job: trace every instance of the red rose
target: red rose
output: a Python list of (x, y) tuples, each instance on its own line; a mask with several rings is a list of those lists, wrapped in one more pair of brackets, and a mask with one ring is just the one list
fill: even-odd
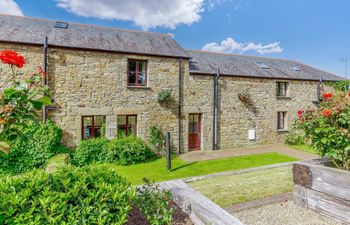
[(5, 51), (0, 51), (0, 60), (4, 63), (11, 65), (13, 65), (19, 68), (22, 68), (25, 63), (24, 57), (18, 54), (18, 53), (11, 50), (3, 50)]
[(332, 93), (330, 92), (323, 92), (322, 95), (323, 99), (327, 99), (332, 98)]
[(322, 111), (322, 115), (325, 117), (328, 117), (332, 115), (332, 113), (329, 109), (325, 109)]
[(302, 117), (302, 115), (304, 112), (304, 110), (298, 110), (298, 117)]

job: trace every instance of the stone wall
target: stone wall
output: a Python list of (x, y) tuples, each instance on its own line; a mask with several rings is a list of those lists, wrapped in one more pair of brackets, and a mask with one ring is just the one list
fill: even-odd
[[(149, 127), (155, 126), (171, 132), (173, 146), (179, 150), (178, 109), (179, 60), (175, 58), (156, 57), (120, 54), (107, 52), (88, 51), (56, 48), (49, 48), (48, 54), (49, 84), (55, 103), (56, 108), (49, 113), (50, 118), (56, 122), (64, 131), (64, 143), (69, 146), (75, 146), (81, 139), (82, 116), (95, 115), (106, 115), (106, 135), (110, 138), (116, 136), (117, 126), (117, 115), (132, 114), (137, 114), (137, 133), (139, 137), (149, 140)], [(305, 81), (286, 81), (290, 84), (288, 90), (289, 98), (276, 98), (276, 80), (268, 79), (244, 78), (221, 76), (219, 83), (219, 144), (221, 149), (231, 149), (237, 147), (277, 143), (284, 142), (285, 131), (277, 131), (277, 111), (287, 111), (288, 125), (290, 126), (296, 115), (297, 110), (316, 107), (313, 102), (317, 100), (317, 82)], [(181, 127), (182, 131), (181, 143), (183, 152), (188, 151), (188, 113), (202, 113), (201, 150), (211, 150), (213, 145), (213, 77), (206, 75), (189, 75), (188, 60), (184, 60), (182, 69), (183, 103)], [(127, 87), (127, 63), (128, 59), (148, 60), (148, 87)], [(25, 56), (27, 63), (20, 73), (35, 71), (36, 67), (42, 64), (42, 47), (16, 44), (0, 44), (0, 49), (12, 49), (19, 52)], [(157, 104), (157, 96), (160, 90), (170, 89), (173, 93), (173, 101), (168, 107)], [(253, 104), (248, 107), (238, 99), (238, 93), (248, 93)], [(256, 133), (256, 139), (252, 141), (248, 140), (248, 129), (254, 129)], [(7, 67), (2, 67), (4, 72), (8, 71)]]
[[(57, 123), (64, 131), (64, 143), (69, 146), (73, 146), (80, 142), (81, 137), (82, 115), (106, 115), (106, 136), (115, 137), (117, 130), (117, 115), (132, 114), (137, 114), (137, 135), (145, 140), (149, 139), (149, 130), (150, 126), (156, 126), (172, 133), (173, 145), (178, 148), (178, 138), (177, 129), (178, 125), (177, 112), (178, 87), (179, 79), (179, 59), (172, 58), (140, 56), (92, 51), (75, 50), (56, 48), (49, 48), (48, 55), (48, 64), (49, 84), (55, 103), (55, 109), (49, 113), (49, 117)], [(148, 87), (127, 87), (127, 59), (147, 60)], [(19, 52), (24, 55), (28, 63), (21, 71), (34, 71), (37, 66), (42, 64), (42, 47), (7, 44), (0, 44), (0, 49), (11, 49)], [(166, 89), (172, 90), (174, 101), (169, 107), (158, 105), (157, 96), (160, 91)], [(184, 61), (184, 72), (188, 72), (188, 61)]]
[[(315, 108), (313, 101), (317, 101), (317, 82), (309, 81), (288, 81), (288, 98), (280, 98), (276, 97), (276, 82), (282, 80), (232, 77), (226, 76), (221, 76), (219, 83), (219, 144), (221, 149), (230, 149), (238, 147), (278, 143), (283, 143), (286, 131), (277, 131), (277, 111), (287, 111), (287, 128), (291, 126), (293, 119), (295, 119), (299, 109)], [(185, 113), (187, 117), (189, 113), (202, 113), (202, 150), (212, 150), (213, 122), (213, 77), (208, 75), (190, 75), (186, 78), (185, 93)], [(252, 104), (248, 106), (238, 99), (238, 93), (248, 93), (250, 97)], [(256, 137), (254, 141), (248, 140), (248, 129), (254, 129)], [(183, 138), (186, 139), (186, 133)]]

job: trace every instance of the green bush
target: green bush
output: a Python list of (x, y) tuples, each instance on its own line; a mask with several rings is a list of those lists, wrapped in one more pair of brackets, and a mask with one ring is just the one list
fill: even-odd
[(151, 150), (144, 141), (139, 138), (135, 136), (125, 136), (127, 137), (123, 137), (112, 140), (109, 144), (109, 149), (110, 153), (108, 161), (111, 161), (121, 165), (128, 165), (143, 162), (152, 157), (153, 157), (153, 154)]
[(161, 190), (157, 185), (150, 183), (148, 179), (143, 179), (146, 181), (146, 185), (137, 188), (136, 191), (137, 195), (136, 196), (136, 205), (146, 216), (151, 225), (168, 225), (172, 224), (173, 209), (171, 205), (172, 197), (170, 191), (165, 190)]
[(85, 140), (81, 141), (80, 145), (73, 151), (71, 153), (71, 164), (79, 166), (84, 165), (88, 165), (94, 163), (100, 162), (104, 162), (108, 161), (108, 143), (109, 143), (108, 139), (104, 138), (93, 138), (95, 139)]
[(291, 130), (291, 132), (286, 135), (285, 139), (285, 143), (291, 145), (301, 145), (305, 144), (305, 137), (299, 132), (295, 130)]
[(59, 168), (55, 174), (49, 174), (38, 170), (19, 176), (3, 178), (0, 184), (0, 224), (26, 224), (30, 225), (43, 224), (123, 224), (127, 221), (127, 215), (131, 207), (132, 200), (135, 198), (135, 190), (131, 188), (124, 178), (120, 177), (114, 169), (105, 166), (76, 168), (70, 166)]
[(40, 168), (46, 165), (48, 161), (53, 155), (67, 151), (67, 149), (61, 145), (62, 131), (55, 123), (49, 121), (45, 124), (40, 123), (38, 124), (33, 123), (27, 127), (16, 127), (21, 131), (22, 135), (11, 141), (10, 142), (10, 150), (8, 154), (0, 152), (0, 172), (5, 173), (10, 173), (10, 174), (26, 172), (35, 168)]

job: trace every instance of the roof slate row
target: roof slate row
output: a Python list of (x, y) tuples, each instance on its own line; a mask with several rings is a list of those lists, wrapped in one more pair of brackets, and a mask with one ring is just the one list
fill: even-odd
[[(191, 50), (185, 50), (169, 35), (139, 31), (126, 30), (122, 29), (79, 24), (69, 23), (67, 29), (59, 28), (55, 28), (56, 21), (4, 15), (0, 15), (0, 42), (5, 42), (42, 45), (47, 35), (49, 42), (49, 46), (114, 52), (171, 57), (191, 58), (190, 69), (190, 73), (195, 74), (216, 74), (218, 67), (221, 75), (247, 77), (254, 77), (284, 79), (311, 80), (343, 80), (344, 78), (335, 75), (295, 61), (242, 55), (215, 53)], [(269, 68), (261, 68), (258, 63), (267, 65)]]

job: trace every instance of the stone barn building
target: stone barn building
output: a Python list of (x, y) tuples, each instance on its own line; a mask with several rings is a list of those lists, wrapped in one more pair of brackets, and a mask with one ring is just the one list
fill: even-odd
[[(147, 141), (150, 134), (150, 127), (154, 126), (171, 133), (172, 143), (178, 153), (195, 150), (231, 149), (237, 147), (277, 143), (283, 142), (298, 109), (315, 108), (319, 100), (320, 81), (337, 81), (343, 78), (298, 62), (287, 60), (238, 55), (215, 53), (183, 49), (177, 42), (168, 35), (146, 32), (61, 22), (23, 17), (0, 15), (0, 50), (11, 49), (25, 56), (27, 63), (20, 72), (33, 71), (44, 64), (44, 58), (47, 58), (45, 65), (48, 75), (48, 81), (54, 104), (47, 109), (47, 115), (64, 130), (64, 143), (68, 146), (76, 146), (81, 139), (87, 139), (101, 135), (101, 127), (105, 124), (107, 137), (112, 138), (119, 134), (136, 135)], [(158, 95), (171, 90), (171, 99), (164, 103), (159, 103)]]

